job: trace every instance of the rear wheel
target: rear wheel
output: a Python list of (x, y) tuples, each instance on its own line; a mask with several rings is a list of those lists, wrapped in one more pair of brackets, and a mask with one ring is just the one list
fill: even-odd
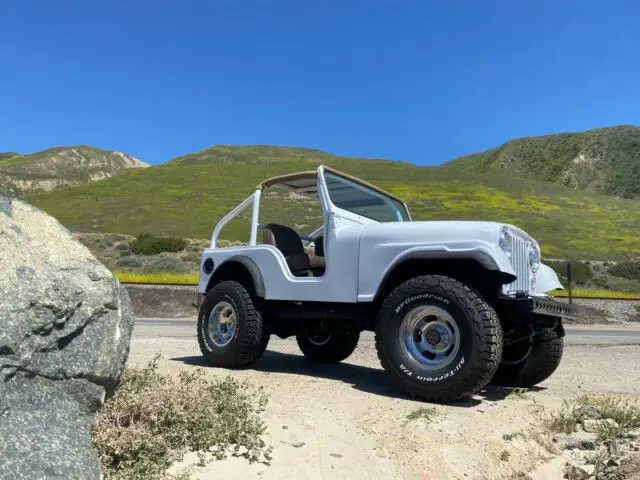
[(425, 275), (408, 280), (393, 290), (382, 304), (377, 321), (376, 332), (376, 345), (381, 364), (397, 387), (412, 396), (431, 401), (447, 401), (471, 396), (481, 390), (489, 381), (495, 372), (502, 354), (503, 332), (494, 309), (472, 290), (457, 280), (448, 277), (433, 275)]
[(343, 333), (339, 334), (328, 332), (320, 332), (313, 334), (300, 333), (296, 337), (297, 343), (304, 356), (309, 360), (315, 363), (337, 363), (342, 361), (349, 357), (356, 349), (359, 339), (359, 333)]
[(491, 382), (491, 384), (511, 387), (530, 388), (542, 382), (551, 376), (557, 370), (563, 355), (563, 338), (558, 336), (554, 328), (544, 328), (537, 331), (532, 340), (526, 340), (509, 346), (505, 346), (503, 358)]
[(225, 281), (216, 285), (207, 295), (200, 309), (197, 328), (199, 345), (202, 353), (212, 366), (232, 368), (246, 367), (256, 362), (265, 351), (269, 337), (264, 325), (262, 314), (249, 291), (240, 283), (233, 281)]

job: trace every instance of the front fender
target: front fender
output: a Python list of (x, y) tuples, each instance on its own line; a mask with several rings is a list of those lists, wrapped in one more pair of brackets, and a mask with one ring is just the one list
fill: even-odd
[[(363, 302), (373, 301), (383, 283), (398, 265), (408, 260), (419, 259), (471, 259), (476, 261), (488, 270), (500, 272), (507, 275), (507, 282), (515, 280), (516, 274), (505, 254), (499, 248), (483, 242), (478, 242), (472, 245), (467, 242), (464, 246), (435, 245), (414, 247), (394, 252), (389, 262), (385, 262), (385, 257), (390, 253), (384, 249), (378, 250), (378, 258), (367, 261), (362, 261), (360, 265), (358, 301)], [(376, 267), (384, 264), (385, 268), (376, 271)]]
[(556, 273), (552, 268), (544, 264), (541, 264), (537, 274), (536, 293), (545, 293), (553, 290), (560, 289), (564, 290), (564, 288), (560, 282)]

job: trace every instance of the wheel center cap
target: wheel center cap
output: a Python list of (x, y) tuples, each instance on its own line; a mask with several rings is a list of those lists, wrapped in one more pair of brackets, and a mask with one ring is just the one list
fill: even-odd
[(441, 340), (441, 335), (437, 330), (433, 329), (427, 332), (426, 338), (428, 343), (433, 346), (437, 345)]

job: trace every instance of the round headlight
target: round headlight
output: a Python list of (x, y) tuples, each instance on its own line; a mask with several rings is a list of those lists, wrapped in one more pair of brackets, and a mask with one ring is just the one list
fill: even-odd
[(507, 257), (511, 258), (512, 252), (512, 239), (510, 233), (505, 229), (501, 229), (499, 236), (499, 247), (506, 253)]
[(533, 244), (530, 244), (528, 251), (528, 255), (529, 263), (531, 268), (534, 272), (538, 270), (540, 266), (540, 261), (541, 261), (539, 249)]

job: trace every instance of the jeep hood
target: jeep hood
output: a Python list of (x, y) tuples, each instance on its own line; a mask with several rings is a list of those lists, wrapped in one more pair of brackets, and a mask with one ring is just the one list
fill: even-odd
[(432, 244), (445, 242), (450, 245), (460, 243), (464, 244), (469, 241), (479, 241), (491, 244), (497, 243), (500, 228), (508, 224), (496, 222), (476, 221), (413, 221), (408, 222), (370, 223), (361, 226), (361, 236), (366, 237), (373, 237), (382, 243), (405, 243), (409, 244), (424, 243)]

